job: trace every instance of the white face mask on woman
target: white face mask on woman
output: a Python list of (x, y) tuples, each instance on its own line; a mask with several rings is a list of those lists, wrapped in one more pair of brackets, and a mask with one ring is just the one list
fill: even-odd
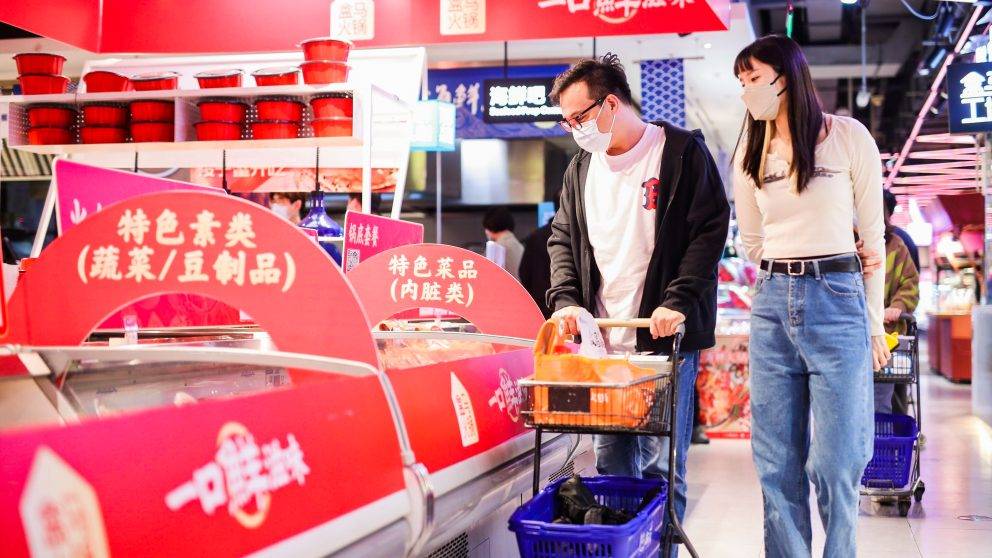
[(785, 91), (785, 89), (777, 90), (775, 84), (781, 77), (780, 73), (771, 83), (762, 85), (746, 85), (741, 97), (751, 115), (755, 120), (764, 121), (770, 121), (775, 119), (778, 113), (781, 102), (781, 96)]
[(584, 150), (593, 153), (602, 153), (608, 151), (612, 138), (612, 132), (616, 117), (616, 113), (614, 113), (610, 128), (607, 132), (599, 132), (597, 121), (605, 105), (605, 101), (600, 107), (596, 117), (572, 129), (573, 138), (579, 147)]

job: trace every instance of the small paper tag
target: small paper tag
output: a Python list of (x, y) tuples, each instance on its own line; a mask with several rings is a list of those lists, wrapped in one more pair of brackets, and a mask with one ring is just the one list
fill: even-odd
[(466, 447), (478, 443), (479, 439), (478, 428), (472, 403), (468, 393), (464, 386), (453, 372), (451, 372), (451, 398), (459, 425), (460, 434), (463, 446)]
[(607, 356), (606, 346), (600, 329), (596, 323), (594, 318), (588, 311), (583, 309), (580, 314), (578, 320), (578, 324), (582, 340), (578, 353), (583, 356), (594, 358), (601, 358)]

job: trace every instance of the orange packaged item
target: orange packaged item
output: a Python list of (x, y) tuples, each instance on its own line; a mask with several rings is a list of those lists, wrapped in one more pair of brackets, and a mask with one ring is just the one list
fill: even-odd
[(538, 335), (534, 349), (535, 361), (535, 373), (532, 382), (523, 382), (531, 385), (532, 420), (535, 425), (576, 426), (619, 430), (641, 428), (655, 414), (660, 421), (660, 406), (655, 404), (669, 377), (658, 377), (657, 371), (631, 364), (626, 357), (593, 358), (573, 353), (566, 347), (557, 321), (551, 320), (543, 325)]

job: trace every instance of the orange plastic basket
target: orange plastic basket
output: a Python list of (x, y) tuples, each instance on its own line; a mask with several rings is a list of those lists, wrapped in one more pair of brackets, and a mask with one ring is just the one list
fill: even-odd
[(638, 432), (656, 434), (663, 432), (667, 425), (667, 400), (671, 366), (667, 359), (656, 357), (634, 357), (650, 366), (640, 366), (627, 357), (614, 356), (603, 358), (591, 358), (569, 352), (560, 333), (557, 322), (549, 321), (540, 330), (535, 347), (535, 376), (518, 382), (524, 394), (523, 415), (527, 426), (567, 427), (576, 430)]

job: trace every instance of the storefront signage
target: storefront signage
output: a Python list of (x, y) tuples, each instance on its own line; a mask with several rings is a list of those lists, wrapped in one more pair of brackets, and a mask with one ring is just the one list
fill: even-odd
[(374, 39), (375, 21), (375, 8), (373, 0), (333, 0), (331, 4), (331, 36), (335, 38), (344, 39), (353, 41)]
[(486, 0), (440, 0), (440, 32), (441, 36), (483, 34), (486, 30)]
[[(546, 97), (550, 90), (550, 84), (557, 75), (567, 69), (567, 65), (539, 65), (535, 66), (486, 67), (434, 70), (428, 71), (428, 92), (430, 98), (454, 104), (456, 113), (456, 135), (460, 139), (507, 138), (522, 138), (560, 136), (566, 133), (554, 122), (560, 119), (560, 111), (541, 119), (528, 116), (517, 119), (512, 116), (516, 113), (549, 113), (558, 110), (547, 102)], [(538, 86), (544, 86), (543, 105), (538, 105), (530, 101), (537, 101), (541, 94)], [(506, 83), (513, 83), (514, 90), (500, 85), (501, 79)], [(492, 82), (497, 89), (492, 93), (486, 82)]]
[(951, 133), (982, 133), (992, 131), (992, 61), (982, 63), (970, 63), (952, 64), (948, 67), (947, 80), (949, 127)]
[(552, 89), (554, 78), (501, 79), (485, 81), (486, 100), (485, 109), (485, 120), (488, 124), (539, 122), (555, 122), (561, 119), (561, 109), (552, 104), (548, 96)]
[(423, 225), (364, 213), (348, 211), (345, 218), (344, 267), (346, 272), (350, 271), (361, 262), (379, 253), (399, 246), (422, 243), (424, 234)]

